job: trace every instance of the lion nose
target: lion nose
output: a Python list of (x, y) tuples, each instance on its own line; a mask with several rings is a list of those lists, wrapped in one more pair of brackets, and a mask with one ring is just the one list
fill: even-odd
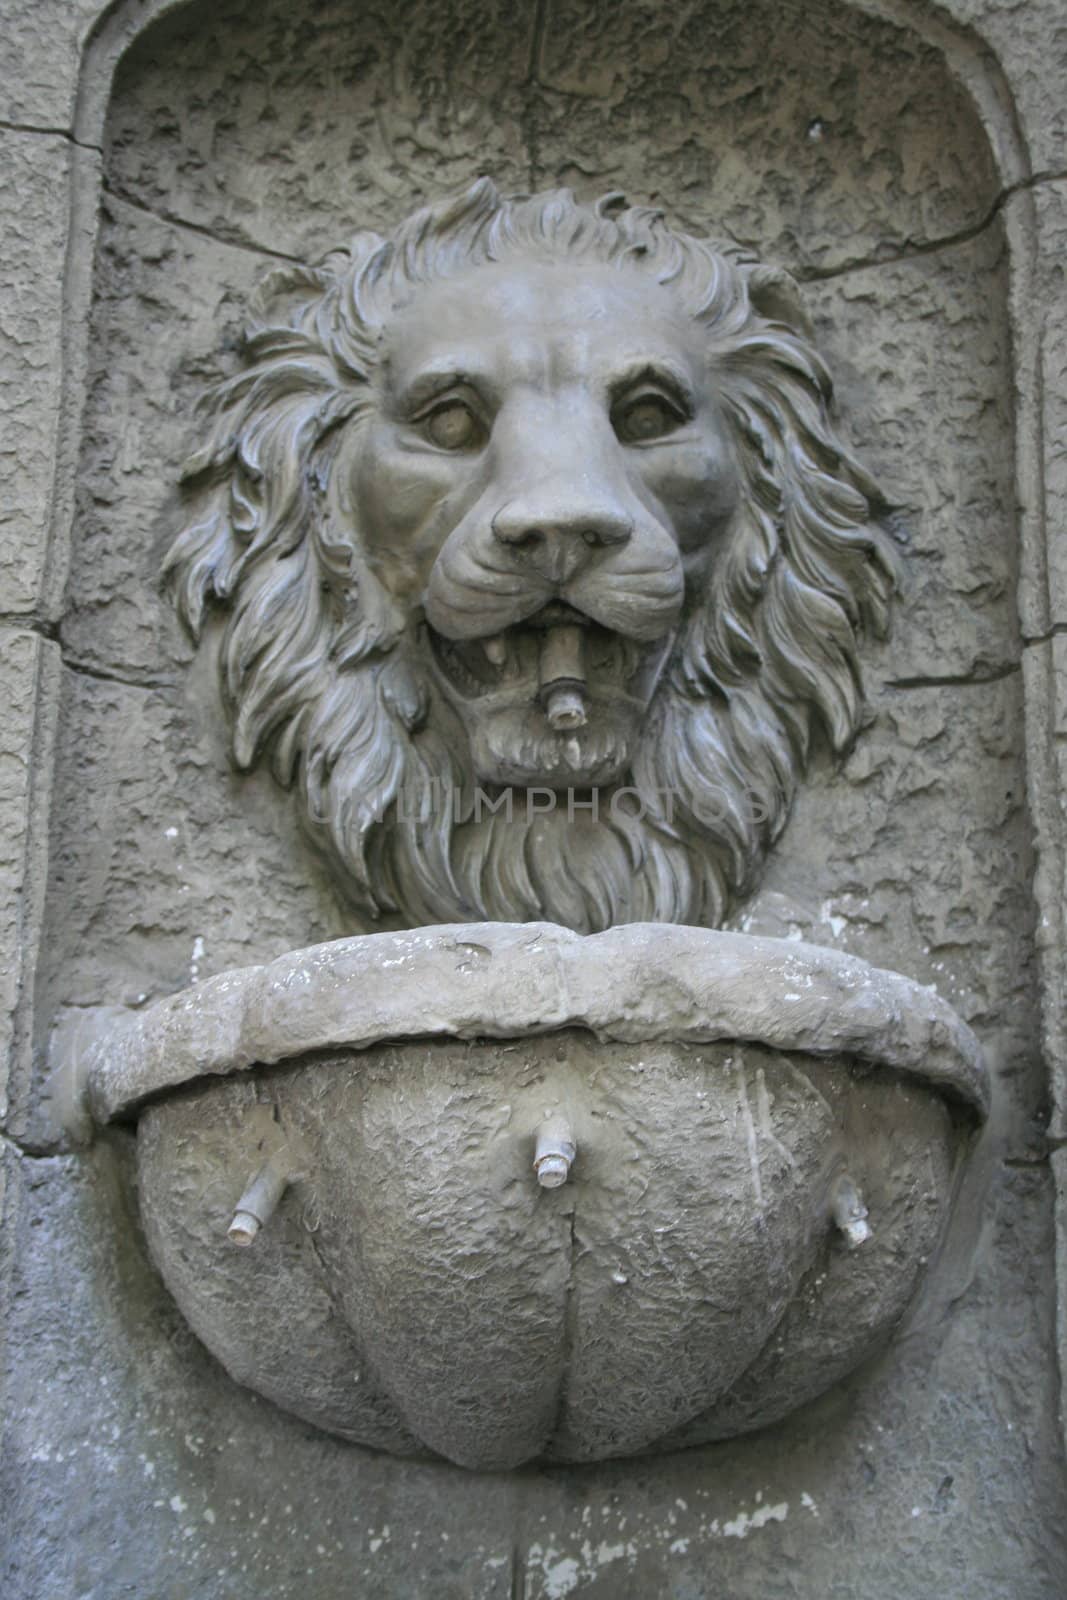
[(633, 531), (632, 521), (624, 512), (611, 506), (563, 508), (517, 500), (503, 507), (492, 520), (492, 532), (502, 544), (521, 553), (541, 574), (556, 583), (565, 583), (592, 560), (600, 550), (625, 543)]

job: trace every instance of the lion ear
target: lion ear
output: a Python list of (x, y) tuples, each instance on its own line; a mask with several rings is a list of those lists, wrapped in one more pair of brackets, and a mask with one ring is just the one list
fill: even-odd
[(784, 269), (763, 264), (756, 264), (748, 271), (747, 284), (750, 302), (758, 314), (770, 321), (783, 323), (809, 340), (814, 340), (814, 328), (803, 302), (800, 288), (795, 279)]

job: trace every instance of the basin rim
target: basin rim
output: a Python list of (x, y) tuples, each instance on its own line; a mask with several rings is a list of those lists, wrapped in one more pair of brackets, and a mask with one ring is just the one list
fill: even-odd
[(227, 1075), (333, 1048), (359, 1050), (383, 1043), (433, 1038), (517, 1038), (579, 1027), (606, 1041), (737, 1042), (814, 1056), (848, 1058), (917, 1077), (984, 1118), (989, 1104), (988, 1076), (980, 1045), (968, 1027), (932, 988), (838, 950), (797, 941), (678, 925), (636, 922), (586, 936), (549, 923), (478, 923), (441, 925), (343, 938), (287, 953), (268, 963), (215, 974), (142, 1010), (107, 1011), (86, 1046), (82, 1064), (90, 1111), (98, 1123), (130, 1114), (144, 1101), (197, 1080)]

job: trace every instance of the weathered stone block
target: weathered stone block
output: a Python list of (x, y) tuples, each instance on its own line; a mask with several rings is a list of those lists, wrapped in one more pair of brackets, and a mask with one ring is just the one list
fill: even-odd
[(8, 122), (28, 125), (50, 131), (70, 130), (74, 107), (82, 45), (91, 25), (107, 9), (101, 0), (37, 0), (31, 5), (10, 5), (5, 8), (4, 26), (0, 38), (0, 118)]
[(28, 630), (0, 627), (0, 826), (0, 1121), (8, 1110), (8, 1074), (16, 1033), (16, 1014), (22, 996), (33, 983), (47, 856), (47, 825), (52, 753), (51, 732), (58, 675), (58, 646)]
[(1038, 345), (1045, 500), (1043, 510), (1048, 566), (1049, 621), (1053, 626), (1067, 624), (1067, 180), (1036, 185), (1033, 194), (1037, 252), (1033, 274), (1034, 298), (1026, 313), (1033, 323)]
[(63, 395), (64, 347), (63, 297), (69, 205), (70, 144), (66, 139), (0, 131), (0, 156), (6, 179), (0, 209), (4, 246), (0, 275), (0, 406), (4, 414), (4, 436), (0, 456), (0, 611), (34, 613), (40, 603), (54, 481), (60, 409)]
[[(1062, 171), (1067, 161), (1067, 113), (1060, 89), (1067, 64), (1067, 30), (1062, 7), (1054, 0), (1035, 5), (1027, 0), (949, 0), (944, 9), (966, 30), (954, 43), (969, 72), (999, 91), (998, 76), (1001, 72), (1018, 119), (1033, 172)], [(988, 102), (1000, 125), (994, 132), (1012, 132), (1001, 94), (994, 92)]]

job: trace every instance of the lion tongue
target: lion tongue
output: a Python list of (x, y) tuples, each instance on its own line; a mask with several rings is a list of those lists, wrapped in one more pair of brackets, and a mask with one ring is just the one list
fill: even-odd
[(557, 624), (546, 629), (541, 640), (538, 671), (539, 679), (539, 697), (550, 726), (557, 732), (572, 731), (585, 725), (587, 718), (583, 627), (571, 624)]

